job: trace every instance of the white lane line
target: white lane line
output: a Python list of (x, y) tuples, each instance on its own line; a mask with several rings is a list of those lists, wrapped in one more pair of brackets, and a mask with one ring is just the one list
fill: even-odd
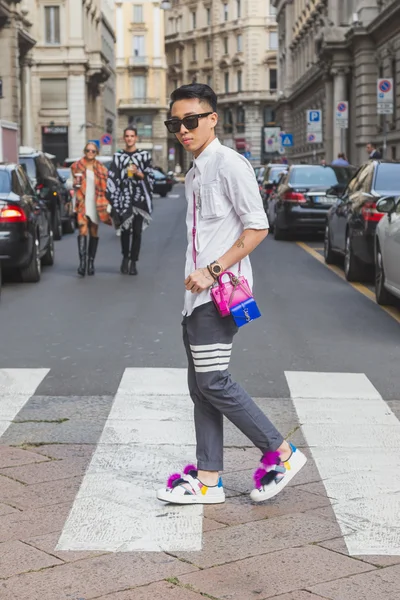
[(7, 369), (0, 369), (0, 436), (3, 435), (15, 417), (34, 393), (39, 385), (49, 372), (49, 369), (33, 368), (13, 368)]
[(166, 197), (171, 198), (178, 198), (182, 197), (178, 194), (168, 194), (168, 196)]
[(285, 372), (286, 377), (303, 432), (322, 479), (346, 543), (350, 555), (400, 555), (400, 423), (373, 385), (364, 374), (343, 373)]
[(117, 552), (146, 551), (200, 550), (202, 543), (202, 519), (203, 511), (201, 506), (169, 506), (158, 501), (155, 496), (156, 489), (164, 485), (169, 474), (181, 471), (185, 463), (195, 461), (195, 438), (192, 414), (192, 403), (189, 396), (186, 381), (186, 369), (125, 369), (125, 371), (100, 440), (76, 498), (56, 549), (79, 551), (93, 550)]

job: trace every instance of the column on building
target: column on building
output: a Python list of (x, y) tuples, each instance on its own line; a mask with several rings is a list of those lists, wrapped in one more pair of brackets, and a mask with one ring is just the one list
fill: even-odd
[[(333, 90), (334, 108), (338, 105), (339, 102), (347, 100), (347, 79), (346, 70), (343, 68), (338, 68), (336, 69), (332, 69), (333, 81)], [(338, 153), (345, 150), (347, 142), (347, 130), (339, 128), (336, 124), (335, 119), (335, 110), (333, 110), (333, 130), (334, 134), (333, 137), (333, 156), (336, 157)]]
[(19, 65), (18, 56), (19, 56), (17, 27), (14, 20), (10, 19), (0, 30), (0, 43), (1, 71), (3, 83), (3, 97), (0, 101), (0, 118), (14, 122), (19, 122)]
[(123, 4), (120, 2), (116, 4), (116, 39), (117, 37), (116, 46), (116, 62), (117, 66), (122, 66), (125, 64), (124, 37), (124, 25)]
[(330, 162), (336, 157), (333, 152), (333, 142), (334, 120), (333, 88), (333, 84), (332, 77), (328, 69), (324, 74), (325, 90), (325, 128), (324, 135), (325, 157), (326, 161)]
[[(68, 99), (69, 119), (70, 123), (69, 128), (69, 150), (70, 156), (81, 156), (84, 145), (86, 141), (86, 81), (83, 66), (77, 66), (75, 71), (71, 72), (68, 79)], [(70, 13), (74, 17), (69, 20), (69, 38), (72, 52), (80, 53), (81, 51), (84, 29), (83, 17), (84, 13), (80, 0), (69, 0), (70, 6)]]
[(21, 91), (22, 127), (22, 145), (33, 147), (34, 145), (34, 137), (32, 115), (32, 108), (33, 104), (32, 95), (32, 78), (31, 76), (32, 60), (29, 55), (24, 57), (22, 64), (22, 87)]

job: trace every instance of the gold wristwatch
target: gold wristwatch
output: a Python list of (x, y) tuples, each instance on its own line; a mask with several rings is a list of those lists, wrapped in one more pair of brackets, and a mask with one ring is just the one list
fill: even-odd
[(223, 267), (216, 261), (215, 261), (208, 266), (209, 271), (215, 280), (217, 280), (219, 276), (223, 273)]

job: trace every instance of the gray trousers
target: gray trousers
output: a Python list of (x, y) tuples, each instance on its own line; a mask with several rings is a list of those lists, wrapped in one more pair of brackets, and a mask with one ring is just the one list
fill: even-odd
[(228, 370), (232, 347), (233, 337), (239, 330), (231, 317), (221, 318), (213, 303), (209, 302), (195, 309), (190, 316), (185, 316), (183, 320), (183, 339), (188, 359), (188, 381), (189, 391), (194, 404), (194, 416), (197, 445), (197, 465), (199, 469), (210, 471), (223, 471), (223, 416), (225, 416), (246, 435), (261, 452), (274, 451), (281, 445), (284, 439), (266, 416), (242, 387), (233, 381)]

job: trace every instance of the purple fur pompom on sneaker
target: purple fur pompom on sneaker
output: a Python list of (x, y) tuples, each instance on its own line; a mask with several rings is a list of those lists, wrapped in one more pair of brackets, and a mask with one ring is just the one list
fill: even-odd
[(197, 467), (189, 464), (184, 469), (183, 473), (186, 475), (187, 475), (191, 472), (189, 471), (197, 471)]
[(262, 468), (258, 468), (254, 473), (253, 477), (255, 484), (255, 486), (258, 490), (262, 485), (261, 480), (267, 473), (267, 471), (266, 470)]
[(274, 466), (280, 463), (280, 453), (277, 451), (274, 452), (266, 452), (261, 459), (261, 463), (266, 467)]
[(181, 475), (178, 473), (173, 473), (175, 474), (171, 474), (167, 481), (167, 488), (172, 489), (174, 481), (175, 481), (181, 478)]

